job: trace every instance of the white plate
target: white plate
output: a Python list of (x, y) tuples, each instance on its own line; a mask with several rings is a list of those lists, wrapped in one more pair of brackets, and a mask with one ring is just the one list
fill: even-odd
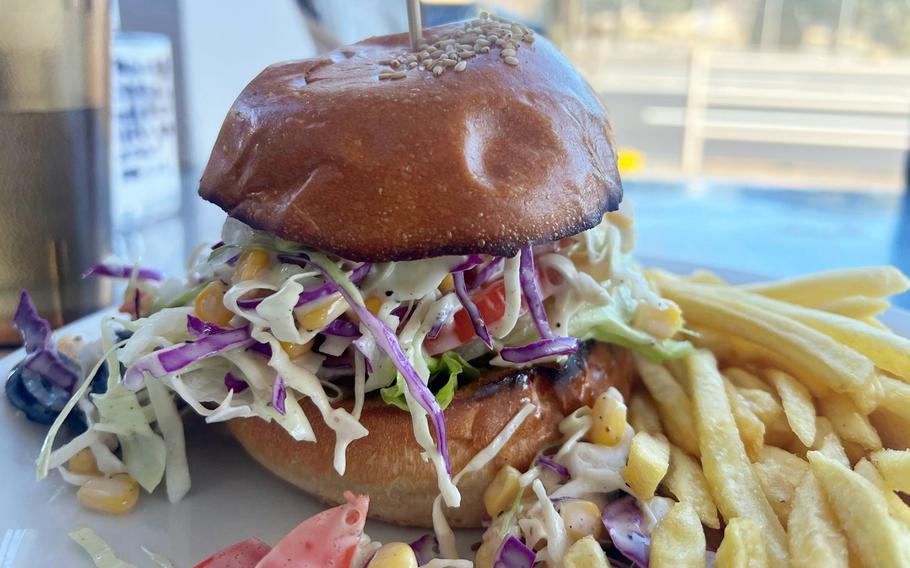
[[(75, 487), (65, 484), (55, 472), (41, 483), (35, 481), (35, 460), (47, 427), (29, 422), (4, 399), (0, 404), (0, 476), (4, 485), (0, 494), (0, 568), (29, 568), (37, 566), (89, 567), (93, 564), (67, 536), (68, 531), (85, 526), (93, 528), (112, 545), (122, 558), (141, 567), (153, 565), (140, 549), (142, 545), (171, 559), (178, 568), (188, 567), (232, 543), (254, 536), (272, 544), (301, 521), (323, 509), (322, 505), (260, 468), (227, 435), (222, 427), (208, 426), (198, 420), (192, 420), (187, 428), (188, 446), (193, 487), (182, 503), (170, 505), (161, 489), (152, 495), (142, 495), (137, 509), (124, 517), (113, 517), (93, 513), (80, 507), (75, 498)], [(415, 539), (426, 531), (396, 528), (382, 523), (369, 522), (366, 530), (375, 540), (386, 541)], [(75, 322), (57, 333), (96, 336), (100, 314)], [(910, 336), (910, 313), (894, 309), (885, 315), (884, 321), (901, 335)], [(6, 377), (13, 365), (21, 359), (22, 353), (16, 352), (0, 361), (0, 377)], [(691, 265), (662, 261), (653, 263), (683, 273), (692, 271)], [(465, 551), (477, 538), (477, 533), (466, 531), (460, 535), (459, 544)], [(751, 279), (748, 275), (718, 270), (720, 276), (735, 282)]]

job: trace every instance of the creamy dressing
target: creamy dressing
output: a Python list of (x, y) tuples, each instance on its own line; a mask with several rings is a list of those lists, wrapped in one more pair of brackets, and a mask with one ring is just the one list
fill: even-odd
[[(453, 483), (457, 484), (464, 475), (480, 470), (496, 457), (502, 449), (509, 441), (528, 416), (535, 412), (537, 407), (530, 403), (526, 403), (488, 445), (474, 456), (465, 466), (462, 470), (453, 477)], [(444, 558), (453, 559), (458, 558), (455, 536), (446, 519), (442, 509), (441, 496), (434, 498), (432, 515), (434, 528), (440, 547), (440, 552)]]

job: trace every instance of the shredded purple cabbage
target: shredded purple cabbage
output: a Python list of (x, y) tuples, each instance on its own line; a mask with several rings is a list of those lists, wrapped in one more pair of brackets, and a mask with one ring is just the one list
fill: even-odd
[[(303, 305), (338, 291), (338, 286), (332, 282), (329, 281), (310, 291), (304, 290), (301, 294), (295, 307), (299, 307)], [(372, 263), (366, 262), (357, 267), (350, 275), (350, 279), (352, 283), (357, 283), (367, 276), (372, 267)]]
[(423, 565), (438, 557), (440, 552), (438, 540), (434, 534), (428, 533), (411, 543), (409, 543), (415, 554), (418, 565)]
[(144, 376), (147, 373), (156, 379), (160, 379), (168, 375), (181, 370), (198, 361), (211, 357), (228, 350), (250, 347), (257, 342), (250, 337), (250, 327), (246, 326), (241, 328), (226, 330), (199, 335), (196, 341), (179, 344), (159, 350), (141, 357), (132, 364), (123, 377), (122, 384), (127, 388), (135, 391), (141, 388)]
[(626, 495), (607, 504), (602, 511), (601, 518), (616, 549), (629, 559), (642, 568), (648, 568), (651, 539), (643, 527), (643, 514), (636, 498), (630, 495)]
[(271, 358), (272, 354), (271, 346), (267, 343), (262, 343), (256, 342), (248, 347), (248, 350), (263, 355), (268, 358)]
[(536, 563), (536, 553), (515, 536), (510, 533), (503, 541), (497, 553), (496, 559), (493, 564), (493, 568), (530, 568)]
[(455, 306), (441, 310), (437, 315), (437, 317), (427, 335), (427, 338), (434, 339), (438, 336), (442, 329), (456, 311)]
[[(445, 463), (447, 473), (451, 476), (451, 463), (448, 453), (447, 446), (446, 425), (442, 410), (436, 398), (411, 364), (401, 347), (394, 332), (382, 321), (365, 307), (357, 302), (344, 287), (333, 281), (342, 295), (361, 321), (361, 325), (370, 333), (378, 348), (390, 358), (404, 379), (410, 393), (418, 403), (429, 415), (434, 425), (439, 450)], [(316, 265), (329, 281), (333, 278), (322, 266)]]
[(579, 339), (572, 337), (555, 337), (548, 339), (541, 339), (526, 345), (518, 347), (505, 347), (500, 350), (500, 356), (506, 361), (519, 364), (528, 363), (540, 359), (557, 356), (574, 354), (577, 350), (579, 345)]
[(286, 409), (285, 404), (287, 393), (286, 386), (284, 378), (278, 375), (273, 383), (272, 394), (272, 399), (271, 401), (272, 405), (279, 414), (284, 415), (286, 414)]
[(451, 271), (453, 273), (466, 271), (480, 265), (484, 262), (481, 256), (476, 254), (468, 255), (467, 259), (461, 263), (455, 266)]
[(197, 317), (190, 314), (187, 315), (187, 328), (190, 333), (197, 336), (210, 335), (232, 331), (229, 329), (223, 328), (213, 323), (204, 321)]
[(128, 279), (135, 273), (138, 280), (148, 280), (159, 281), (163, 280), (163, 275), (158, 271), (152, 269), (122, 265), (118, 265), (102, 263), (97, 263), (91, 267), (87, 272), (83, 274), (83, 278), (99, 276)]
[(519, 277), (524, 298), (539, 334), (542, 339), (548, 339), (554, 336), (550, 327), (544, 307), (534, 263), (533, 248), (529, 245), (522, 249), (520, 258)]
[(500, 272), (504, 261), (503, 257), (496, 257), (478, 270), (468, 289), (469, 293), (478, 289)]
[(555, 461), (553, 457), (542, 453), (538, 458), (538, 464), (551, 470), (563, 477), (569, 477), (571, 472), (563, 465)]
[(487, 347), (493, 349), (493, 342), (486, 325), (477, 307), (468, 294), (465, 284), (464, 272), (453, 272), (453, 278), (454, 286), (456, 295), (470, 318), (476, 335), (480, 338)]
[(355, 338), (361, 336), (358, 327), (352, 322), (340, 319), (337, 319), (332, 321), (329, 325), (320, 331), (322, 334), (340, 337), (346, 337)]
[(49, 323), (39, 316), (28, 292), (24, 290), (20, 292), (20, 300), (13, 318), (13, 324), (22, 336), (27, 356), (23, 363), (23, 367), (62, 388), (68, 391), (75, 385), (79, 378), (75, 370), (68, 365), (59, 353), (51, 337), (51, 329)]
[(224, 377), (224, 383), (225, 387), (237, 393), (243, 392), (245, 390), (249, 387), (248, 383), (245, 381), (236, 377), (233, 373), (227, 372)]

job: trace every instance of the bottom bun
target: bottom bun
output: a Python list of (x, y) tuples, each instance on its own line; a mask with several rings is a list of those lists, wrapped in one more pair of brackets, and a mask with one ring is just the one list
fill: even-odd
[[(612, 385), (627, 395), (634, 370), (631, 354), (621, 348), (596, 342), (587, 342), (560, 368), (541, 366), (519, 370), (494, 370), (460, 389), (445, 411), (448, 446), (453, 472), (457, 472), (493, 439), (527, 401), (536, 405), (537, 411), (528, 417), (499, 454), (482, 469), (463, 478), (459, 484), (462, 500), (461, 508), (447, 509), (446, 516), (454, 527), (479, 527), (484, 516), (483, 492), (498, 470), (506, 463), (525, 471), (540, 450), (560, 441), (559, 424), (564, 417), (583, 405), (590, 405), (597, 396)], [(371, 396), (365, 403), (360, 421), (370, 434), (350, 444), (347, 451), (347, 470), (342, 478), (333, 468), (334, 434), (324, 423), (312, 403), (301, 401), (319, 442), (296, 442), (281, 426), (255, 418), (233, 419), (227, 425), (249, 454), (261, 464), (282, 478), (316, 497), (333, 504), (344, 502), (343, 491), (370, 495), (370, 517), (401, 525), (431, 527), (432, 502), (439, 492), (433, 466), (421, 458), (422, 450), (414, 440), (410, 415)]]

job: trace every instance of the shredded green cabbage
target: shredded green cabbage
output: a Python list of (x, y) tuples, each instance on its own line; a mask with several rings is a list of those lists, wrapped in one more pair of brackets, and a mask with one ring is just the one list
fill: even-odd
[(123, 461), (127, 471), (146, 491), (151, 492), (157, 487), (164, 475), (167, 452), (164, 440), (152, 430), (136, 394), (118, 385), (112, 385), (111, 389), (103, 395), (96, 395), (91, 398), (99, 412), (101, 421), (93, 427), (99, 431), (106, 431), (116, 435), (121, 445)]
[(133, 564), (129, 563), (122, 560), (117, 557), (112, 549), (99, 535), (89, 528), (82, 528), (69, 533), (70, 538), (73, 540), (88, 553), (97, 568), (138, 568)]

